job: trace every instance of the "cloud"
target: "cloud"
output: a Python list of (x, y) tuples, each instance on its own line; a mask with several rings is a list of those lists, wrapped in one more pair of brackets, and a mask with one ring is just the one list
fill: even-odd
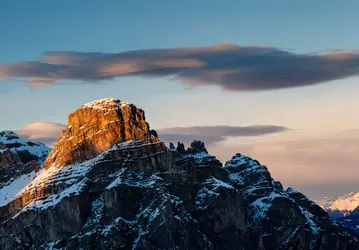
[[(354, 129), (331, 134), (318, 138), (313, 138), (307, 135), (293, 131), (285, 127), (270, 125), (264, 126), (233, 127), (225, 126), (181, 127), (167, 128), (158, 130), (160, 139), (167, 143), (181, 141), (187, 145), (195, 139), (204, 141), (209, 152), (217, 157), (223, 164), (238, 152), (249, 156), (257, 160), (267, 167), (274, 178), (282, 182), (286, 187), (290, 186), (308, 195), (313, 199), (320, 200), (325, 196), (334, 196), (359, 191), (359, 183), (358, 179), (359, 173), (359, 129)], [(288, 133), (281, 133), (287, 131)]]
[[(247, 155), (266, 165), (274, 178), (280, 181), (286, 186), (291, 186), (308, 195), (313, 199), (319, 200), (326, 196), (334, 196), (359, 191), (359, 183), (358, 179), (359, 173), (359, 129), (354, 129), (319, 138), (309, 138), (305, 136), (301, 136), (296, 139), (283, 140), (286, 136), (280, 132), (290, 131), (285, 127), (270, 125), (240, 127), (220, 126), (177, 127), (158, 129), (160, 139), (167, 143), (181, 141), (188, 144), (195, 139), (204, 141), (210, 153), (215, 156), (224, 163), (232, 157), (237, 152)], [(47, 146), (53, 146), (65, 125), (47, 122), (36, 122), (16, 131), (18, 135), (31, 140), (44, 142)], [(265, 139), (262, 135), (272, 135), (273, 137)], [(249, 140), (244, 140), (243, 137), (254, 138)]]
[(179, 141), (188, 144), (194, 140), (198, 140), (202, 141), (207, 144), (211, 144), (223, 141), (228, 137), (259, 136), (276, 133), (288, 131), (289, 129), (285, 127), (272, 125), (263, 125), (241, 126), (230, 126), (218, 125), (216, 126), (203, 126), (181, 127), (164, 128), (157, 131), (161, 140), (165, 142), (171, 142), (175, 143)]
[(62, 124), (47, 122), (37, 122), (30, 124), (21, 129), (15, 130), (15, 133), (24, 138), (29, 140), (41, 142), (50, 147), (52, 147), (55, 143), (60, 135), (62, 131), (66, 126)]
[(161, 141), (165, 142), (166, 146), (167, 145), (171, 142), (176, 146), (178, 141), (179, 142), (183, 143), (188, 146), (192, 142), (195, 140), (199, 140), (203, 142), (207, 145), (217, 143), (221, 141), (225, 140), (225, 137), (219, 136), (210, 136), (200, 135), (182, 134), (159, 134), (159, 137)]
[[(253, 141), (252, 143), (230, 142), (209, 145), (208, 149), (210, 153), (214, 155), (223, 162), (225, 162), (238, 152), (249, 156), (257, 160), (267, 167), (274, 178), (282, 182), (286, 187), (291, 186), (308, 195), (313, 199), (319, 200), (326, 196), (330, 196), (342, 195), (351, 192), (359, 192), (359, 183), (358, 179), (359, 173), (359, 132), (352, 130), (332, 136), (332, 135), (317, 139), (311, 138), (300, 138), (287, 141), (279, 139), (264, 142), (258, 141)], [(351, 132), (352, 136), (348, 136)]]
[[(189, 145), (194, 140), (200, 140), (208, 144), (213, 144), (224, 140), (228, 137), (249, 136), (258, 136), (288, 131), (289, 129), (281, 126), (267, 125), (256, 125), (243, 127), (237, 126), (238, 127), (230, 126), (222, 126), (204, 126), (182, 127), (165, 128), (157, 130), (160, 139), (166, 143), (173, 142), (173, 143), (182, 142)], [(52, 147), (63, 130), (66, 126), (62, 124), (47, 122), (35, 122), (15, 131), (18, 135), (27, 139), (42, 142), (48, 146)]]
[(129, 51), (114, 53), (63, 51), (52, 51), (44, 52), (41, 60), (0, 65), (0, 80), (25, 80), (40, 86), (68, 80), (82, 82), (97, 82), (103, 80), (108, 80), (122, 76), (151, 76), (156, 77), (173, 76), (185, 83), (193, 85), (218, 85), (224, 89), (238, 91), (247, 91), (289, 88), (316, 84), (359, 75), (359, 53), (355, 51), (329, 51), (323, 54), (298, 54), (272, 47), (246, 46), (240, 46), (229, 44), (223, 44), (206, 47), (187, 48), (152, 49)]

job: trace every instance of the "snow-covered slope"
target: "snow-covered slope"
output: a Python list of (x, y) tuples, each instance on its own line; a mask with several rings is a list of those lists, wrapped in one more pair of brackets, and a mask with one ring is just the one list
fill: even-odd
[(42, 164), (46, 158), (51, 149), (45, 146), (44, 144), (25, 140), (12, 131), (4, 131), (0, 133), (0, 207), (5, 205), (16, 197), (17, 194), (35, 178), (38, 174)]
[(328, 215), (318, 206), (300, 193), (290, 188), (284, 191), (280, 182), (274, 181), (267, 168), (255, 160), (241, 154), (237, 154), (223, 166), (214, 156), (209, 155), (202, 142), (194, 141), (187, 150), (180, 143), (177, 149), (168, 150), (162, 142), (127, 141), (116, 145), (91, 160), (59, 167), (55, 165), (40, 170), (33, 181), (11, 198), (15, 200), (0, 209), (0, 248), (8, 250), (21, 246), (30, 246), (36, 249), (186, 249), (324, 249), (332, 250), (345, 249), (359, 250), (357, 240), (352, 234), (330, 220)]
[(21, 191), (21, 190), (32, 182), (36, 176), (37, 172), (33, 171), (27, 174), (24, 174), (16, 178), (9, 181), (1, 188), (0, 189), (0, 207), (4, 206), (5, 205), (14, 199)]
[(41, 163), (43, 163), (51, 149), (43, 144), (44, 143), (28, 141), (21, 138), (15, 133), (12, 131), (3, 131), (1, 132), (0, 133), (0, 144), (4, 144), (13, 154), (20, 155), (24, 153), (24, 152), (28, 152), (30, 156), (32, 156)]
[(359, 206), (359, 192), (355, 193), (356, 192), (351, 192), (351, 193), (341, 196), (339, 196), (331, 198), (325, 197), (324, 202), (320, 203), (321, 206), (329, 213), (332, 218), (336, 218), (343, 217), (347, 216)]

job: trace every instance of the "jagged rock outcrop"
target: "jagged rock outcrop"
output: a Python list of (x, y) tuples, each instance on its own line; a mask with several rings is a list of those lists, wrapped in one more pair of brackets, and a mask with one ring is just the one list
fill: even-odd
[(145, 120), (145, 114), (143, 110), (136, 107), (135, 105), (112, 98), (106, 98), (86, 104), (68, 116), (68, 124), (65, 130), (63, 131), (49, 156), (44, 164), (44, 168), (46, 169), (53, 165), (60, 166), (66, 165), (90, 159), (109, 149), (115, 144), (131, 140), (139, 140), (153, 142), (158, 141), (156, 132), (150, 130), (148, 123)]
[[(41, 165), (45, 160), (47, 156), (51, 149), (42, 144), (37, 142), (27, 141), (21, 138), (12, 131), (2, 131), (0, 134), (0, 188), (4, 187), (24, 175), (30, 174), (31, 172), (39, 170)], [(4, 200), (4, 194), (0, 195), (0, 199), (3, 198)], [(2, 204), (0, 201), (0, 206)]]
[[(328, 214), (302, 194), (292, 189), (283, 190), (281, 183), (273, 180), (267, 168), (251, 158), (237, 154), (223, 166), (214, 156), (209, 155), (203, 143), (195, 140), (187, 149), (180, 142), (176, 148), (173, 144), (168, 148), (155, 138), (149, 137), (140, 138), (133, 134), (133, 129), (128, 129), (129, 133), (137, 140), (114, 142), (110, 148), (101, 153), (97, 151), (96, 156), (88, 159), (94, 152), (87, 154), (78, 153), (75, 158), (68, 158), (72, 163), (61, 165), (65, 156), (61, 152), (61, 146), (57, 147), (61, 161), (51, 160), (53, 163), (42, 169), (33, 181), (12, 201), (0, 208), (0, 249), (184, 249), (334, 249), (359, 249), (358, 241), (354, 234), (329, 218)], [(68, 150), (77, 150), (77, 143), (69, 146)], [(94, 130), (83, 140), (91, 141)], [(97, 127), (102, 134), (102, 127), (109, 127), (103, 123)], [(63, 139), (59, 138), (58, 145), (64, 145)], [(97, 145), (95, 140), (88, 145)]]

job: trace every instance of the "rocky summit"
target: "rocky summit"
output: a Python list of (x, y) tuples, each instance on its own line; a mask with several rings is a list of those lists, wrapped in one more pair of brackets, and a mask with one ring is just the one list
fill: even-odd
[(150, 130), (143, 111), (132, 104), (113, 99), (103, 99), (83, 106), (69, 116), (68, 124), (44, 164), (31, 181), (13, 181), (0, 190), (1, 194), (6, 190), (18, 191), (0, 206), (0, 249), (197, 249), (343, 249), (359, 249), (357, 237), (355, 233), (330, 219), (327, 212), (301, 193), (290, 188), (284, 190), (280, 182), (273, 180), (267, 168), (255, 160), (238, 153), (224, 165), (208, 153), (204, 144), (196, 140), (187, 148), (181, 143), (167, 147), (158, 139), (155, 131)]
[(157, 141), (157, 136), (154, 132), (149, 130), (149, 126), (145, 119), (145, 115), (143, 110), (138, 108), (132, 104), (111, 98), (107, 98), (92, 102), (84, 105), (79, 109), (72, 113), (68, 117), (68, 124), (66, 128), (62, 133), (45, 163), (43, 168), (48, 168), (51, 166), (61, 166), (90, 159), (109, 149), (114, 145), (126, 141), (137, 140), (153, 142)]

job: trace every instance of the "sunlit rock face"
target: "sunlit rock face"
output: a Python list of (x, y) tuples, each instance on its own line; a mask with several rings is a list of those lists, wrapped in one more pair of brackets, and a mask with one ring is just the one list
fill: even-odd
[(151, 132), (148, 124), (145, 119), (145, 115), (144, 111), (132, 104), (111, 98), (107, 98), (86, 104), (68, 116), (68, 124), (65, 130), (63, 131), (46, 161), (43, 168), (47, 169), (51, 166), (61, 166), (87, 160), (92, 158), (109, 149), (115, 144), (131, 140), (135, 141), (138, 140), (152, 142), (159, 141), (152, 130)]
[(8, 250), (17, 249), (173, 249), (228, 249), (251, 250), (298, 249), (359, 250), (358, 242), (354, 233), (331, 220), (326, 212), (302, 194), (290, 188), (284, 191), (280, 182), (273, 180), (268, 169), (257, 161), (241, 154), (237, 154), (223, 166), (214, 156), (210, 155), (202, 142), (194, 141), (187, 149), (180, 143), (167, 147), (158, 139), (145, 121), (143, 111), (132, 105), (113, 99), (105, 99), (85, 105), (69, 116), (69, 123), (43, 167), (29, 182), (14, 183), (0, 189), (0, 194), (9, 198), (0, 207), (0, 249)]

